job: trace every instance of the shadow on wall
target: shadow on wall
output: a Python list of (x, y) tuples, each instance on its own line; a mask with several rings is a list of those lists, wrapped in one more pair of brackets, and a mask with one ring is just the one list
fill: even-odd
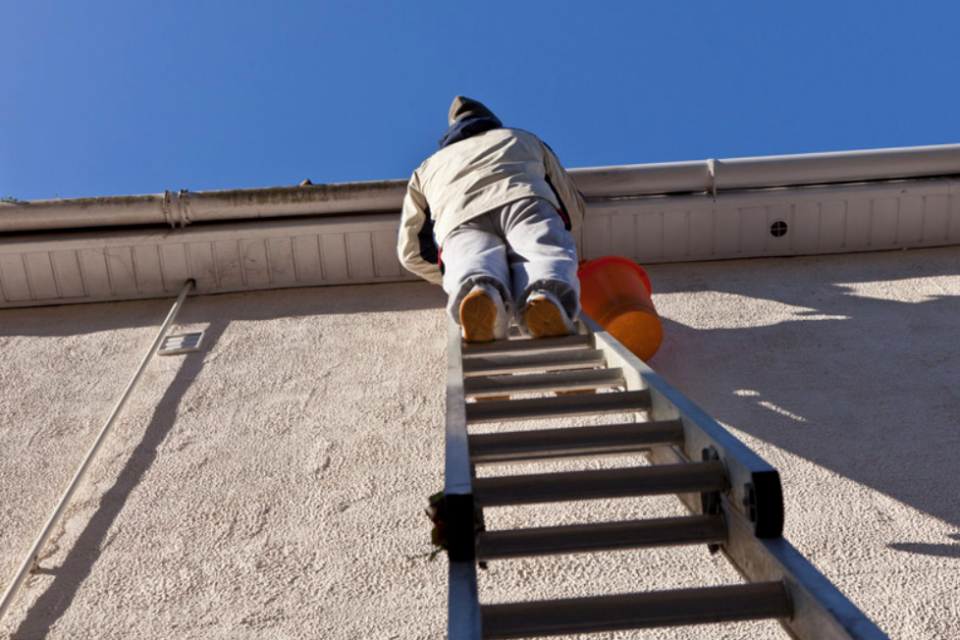
[[(267, 320), (276, 318), (280, 312), (286, 317), (382, 312), (414, 311), (444, 308), (446, 297), (441, 288), (424, 282), (304, 288), (209, 295), (208, 299), (229, 301), (232, 321)], [(50, 337), (91, 333), (123, 329), (156, 326), (173, 302), (172, 298), (137, 301), (52, 306), (0, 310), (0, 338), (18, 336)]]
[[(184, 356), (180, 369), (158, 403), (149, 424), (144, 429), (142, 438), (127, 459), (115, 482), (101, 497), (96, 511), (90, 518), (60, 565), (53, 569), (42, 569), (39, 573), (55, 576), (51, 583), (30, 608), (20, 625), (11, 636), (11, 640), (24, 640), (45, 637), (69, 608), (84, 580), (88, 577), (106, 545), (106, 538), (116, 519), (123, 509), (132, 493), (156, 460), (159, 448), (175, 424), (179, 406), (185, 394), (204, 367), (205, 359), (201, 353)], [(221, 320), (210, 323), (206, 330), (204, 351), (209, 351), (220, 338), (231, 320)], [(189, 306), (185, 305), (180, 321), (191, 322)]]
[[(701, 303), (694, 310), (677, 301), (675, 316), (696, 326), (669, 320), (670, 297), (657, 303), (664, 317), (664, 343), (650, 365), (719, 421), (960, 527), (960, 500), (945, 486), (955, 478), (960, 435), (957, 425), (960, 391), (956, 385), (960, 344), (955, 338), (960, 308), (960, 249), (948, 249), (779, 260), (734, 261), (713, 267), (689, 264), (651, 267), (656, 294), (697, 290)], [(891, 545), (902, 551), (959, 557), (958, 545), (903, 544)], [(750, 315), (771, 307), (779, 313)]]
[(889, 546), (896, 550), (939, 557), (954, 558), (960, 558), (960, 534), (948, 534), (948, 538), (952, 539), (959, 542), (952, 544), (896, 543)]
[[(70, 608), (110, 542), (109, 538), (129, 501), (156, 463), (183, 410), (184, 398), (202, 372), (237, 345), (237, 337), (227, 331), (238, 323), (281, 319), (263, 334), (267, 340), (317, 338), (303, 349), (322, 344), (321, 338), (336, 340), (335, 327), (355, 321), (348, 314), (367, 313), (394, 313), (389, 322), (400, 327), (405, 320), (395, 312), (427, 311), (424, 315), (433, 319), (443, 308), (446, 299), (439, 287), (426, 284), (408, 283), (396, 285), (303, 289), (209, 296), (202, 301), (188, 299), (170, 333), (178, 333), (177, 326), (204, 325), (206, 333), (201, 354), (186, 354), (151, 415), (146, 413), (139, 441), (135, 439), (114, 483), (101, 495), (95, 512), (85, 523), (59, 566), (46, 566), (39, 572), (52, 577), (10, 637), (19, 640), (48, 636)], [(0, 312), (0, 344), (16, 342), (11, 336), (51, 337), (144, 328), (143, 339), (135, 348), (139, 351), (146, 348), (173, 301), (153, 300), (124, 303), (40, 308)], [(339, 315), (315, 330), (313, 316)], [(219, 366), (230, 366), (227, 358)], [(370, 345), (380, 338), (371, 336)], [(442, 343), (443, 334), (435, 337)]]

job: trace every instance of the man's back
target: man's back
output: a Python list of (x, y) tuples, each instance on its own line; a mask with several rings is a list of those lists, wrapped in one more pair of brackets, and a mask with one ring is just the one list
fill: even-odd
[(545, 146), (535, 135), (519, 129), (495, 128), (458, 141), (443, 148), (426, 160), (416, 171), (414, 175), (419, 190), (428, 202), (435, 225), (434, 233), (441, 242), (452, 229), (470, 219), (500, 206), (527, 197), (543, 198), (559, 209), (564, 207), (549, 175), (550, 167), (556, 160)]
[(440, 141), (440, 150), (421, 164), (410, 179), (401, 217), (397, 254), (405, 268), (429, 281), (442, 285), (449, 295), (448, 312), (463, 328), (464, 340), (483, 341), (505, 338), (508, 323), (515, 320), (521, 329), (536, 337), (563, 335), (576, 331), (572, 321), (580, 311), (576, 240), (573, 235), (583, 219), (583, 199), (550, 148), (529, 132), (508, 128), (481, 102), (457, 95), (448, 114), (448, 128)]

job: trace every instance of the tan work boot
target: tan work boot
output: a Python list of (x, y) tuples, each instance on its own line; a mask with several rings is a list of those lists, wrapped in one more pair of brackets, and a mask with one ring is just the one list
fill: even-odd
[(480, 285), (472, 290), (462, 299), (459, 310), (459, 314), (464, 340), (469, 343), (480, 342), (487, 342), (506, 337), (504, 328), (505, 318), (500, 317), (502, 312), (503, 303), (498, 292), (493, 288)]
[(555, 296), (548, 292), (539, 292), (531, 295), (524, 313), (524, 321), (527, 329), (533, 338), (537, 338), (570, 335), (575, 333), (575, 328)]

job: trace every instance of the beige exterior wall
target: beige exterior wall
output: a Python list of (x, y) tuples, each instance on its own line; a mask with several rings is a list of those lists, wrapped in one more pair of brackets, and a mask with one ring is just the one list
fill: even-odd
[[(440, 638), (445, 632), (446, 560), (427, 561), (429, 525), (422, 511), (427, 496), (442, 487), (445, 325), (441, 290), (421, 282), (256, 292), (189, 298), (174, 330), (206, 329), (202, 352), (155, 359), (43, 555), (41, 574), (32, 576), (0, 627), (0, 635), (18, 638)], [(786, 536), (893, 638), (948, 638), (960, 627), (960, 510), (955, 483), (958, 408), (956, 319), (960, 314), (960, 250), (951, 248), (838, 256), (651, 266), (656, 303), (665, 323), (665, 344), (649, 364), (781, 470), (787, 507)], [(6, 586), (149, 345), (170, 300), (0, 310), (0, 583)], [(729, 582), (737, 579), (723, 559), (698, 548), (494, 563), (480, 578), (485, 601), (622, 592)], [(679, 514), (679, 506), (665, 499), (489, 510), (492, 527)], [(775, 623), (608, 634), (608, 638), (785, 638)], [(605, 459), (587, 465), (614, 466), (619, 460)]]

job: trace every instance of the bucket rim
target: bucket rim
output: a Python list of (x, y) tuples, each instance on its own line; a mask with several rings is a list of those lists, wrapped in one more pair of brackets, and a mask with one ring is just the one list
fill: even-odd
[(652, 286), (649, 277), (643, 268), (635, 261), (619, 256), (605, 256), (587, 261), (578, 270), (578, 276), (587, 276), (605, 264), (612, 263), (619, 263), (630, 267), (636, 271), (640, 277), (649, 293), (652, 294)]

